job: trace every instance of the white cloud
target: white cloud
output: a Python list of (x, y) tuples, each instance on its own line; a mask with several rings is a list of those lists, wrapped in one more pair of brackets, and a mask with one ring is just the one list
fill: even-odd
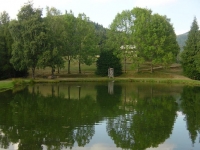
[(163, 143), (165, 144), (161, 144), (156, 148), (148, 148), (145, 150), (173, 150), (177, 147), (173, 144), (167, 143)]
[(116, 148), (115, 145), (110, 145), (106, 144), (108, 145), (104, 144), (97, 144), (93, 145), (90, 149), (91, 150), (114, 150), (119, 149), (121, 148)]
[[(91, 147), (85, 146), (87, 147), (81, 147), (82, 150), (115, 150), (119, 149), (119, 150), (122, 148), (116, 148), (116, 146), (114, 145), (105, 144), (101, 143), (103, 144), (99, 143), (97, 144), (91, 145)], [(78, 150), (81, 148), (79, 147), (73, 147), (73, 150)]]

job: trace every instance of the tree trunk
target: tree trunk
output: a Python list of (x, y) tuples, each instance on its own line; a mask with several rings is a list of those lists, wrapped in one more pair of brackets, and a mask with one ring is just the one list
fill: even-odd
[(68, 56), (68, 74), (71, 74), (70, 69), (70, 56)]
[(53, 79), (54, 78), (54, 74), (55, 70), (53, 66), (52, 68), (52, 73), (51, 78)]
[(80, 58), (79, 61), (79, 74), (81, 74), (81, 67)]
[(32, 70), (32, 79), (35, 79), (35, 67), (33, 67)]
[(58, 75), (60, 72), (60, 67), (58, 67)]
[(126, 72), (126, 56), (125, 59), (125, 65), (124, 63), (125, 67), (125, 74)]

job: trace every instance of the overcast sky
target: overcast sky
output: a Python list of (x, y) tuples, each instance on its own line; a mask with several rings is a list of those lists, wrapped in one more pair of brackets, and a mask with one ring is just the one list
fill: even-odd
[[(139, 7), (151, 9), (153, 13), (157, 13), (161, 15), (165, 15), (170, 18), (174, 28), (177, 35), (189, 31), (194, 17), (196, 17), (199, 25), (200, 21), (200, 0), (32, 0), (35, 8), (39, 7), (45, 10), (46, 6), (58, 8), (63, 14), (65, 10), (69, 11), (72, 10), (76, 17), (79, 13), (85, 13), (91, 20), (100, 24), (105, 27), (109, 27), (115, 17), (117, 13), (121, 13), (124, 10), (130, 10), (135, 7)], [(12, 19), (15, 19), (17, 14), (20, 9), (28, 0), (0, 0), (0, 12), (7, 11)]]

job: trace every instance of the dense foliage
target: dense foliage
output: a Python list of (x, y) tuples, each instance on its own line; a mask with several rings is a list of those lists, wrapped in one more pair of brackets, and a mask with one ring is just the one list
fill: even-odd
[[(2, 13), (1, 17), (0, 36), (0, 53), (1, 57), (0, 72), (0, 78), (7, 78), (11, 77), (10, 70), (15, 71), (14, 68), (18, 71), (24, 71), (31, 70), (33, 79), (35, 76), (35, 72), (36, 68), (42, 68), (51, 67), (51, 73), (53, 78), (56, 67), (58, 69), (58, 73), (60, 68), (64, 67), (65, 60), (68, 60), (68, 73), (70, 73), (70, 60), (74, 59), (79, 60), (79, 73), (81, 73), (81, 68), (80, 64), (84, 64), (91, 65), (95, 60), (93, 59), (95, 55), (99, 54), (99, 48), (103, 43), (102, 36), (99, 32), (95, 32), (101, 30), (102, 26), (99, 26), (89, 20), (89, 18), (84, 14), (79, 14), (77, 18), (76, 18), (71, 11), (69, 13), (67, 12), (63, 15), (60, 11), (53, 7), (52, 8), (46, 7), (46, 17), (42, 18), (42, 9), (38, 8), (34, 8), (32, 2), (28, 2), (22, 6), (17, 15), (17, 19), (15, 20), (9, 21), (9, 16), (6, 12)], [(95, 27), (101, 27), (97, 29)]]
[(188, 34), (188, 38), (186, 42), (186, 44), (182, 53), (181, 57), (181, 61), (183, 69), (184, 74), (190, 78), (195, 79), (200, 79), (200, 59), (199, 61), (200, 55), (200, 35), (199, 26), (198, 26), (196, 18), (194, 18), (191, 28)]
[[(65, 67), (65, 62), (67, 61), (68, 74), (71, 74), (71, 61), (74, 60), (78, 62), (78, 73), (82, 73), (81, 64), (91, 65), (96, 62), (96, 57), (105, 51), (111, 51), (118, 59), (118, 68), (122, 68), (120, 62), (124, 62), (124, 72), (126, 73), (126, 67), (127, 61), (131, 62), (132, 68), (139, 70), (141, 66), (144, 62), (148, 62), (152, 73), (155, 65), (159, 65), (166, 68), (176, 61), (177, 55), (179, 52), (179, 47), (176, 40), (176, 36), (172, 25), (167, 17), (156, 14), (152, 14), (152, 11), (144, 8), (135, 8), (118, 13), (108, 29), (106, 29), (102, 26), (93, 22), (84, 14), (79, 14), (76, 18), (72, 11), (63, 13), (53, 7), (46, 7), (46, 16), (42, 17), (42, 8), (34, 8), (32, 2), (28, 2), (22, 6), (17, 15), (17, 19), (9, 21), (9, 16), (6, 12), (1, 16), (0, 33), (0, 54), (1, 58), (0, 67), (0, 78), (13, 76), (13, 72), (30, 70), (32, 73), (32, 77), (35, 78), (35, 70), (38, 68), (43, 68), (50, 67), (52, 77), (54, 77), (55, 70), (58, 69), (58, 73), (61, 68)], [(105, 65), (106, 70), (114, 64), (116, 60), (110, 60), (109, 64)], [(115, 75), (121, 75), (121, 69), (115, 69)], [(101, 74), (98, 67), (96, 72)], [(200, 63), (196, 61), (197, 66)], [(101, 75), (106, 74), (106, 72)]]
[[(177, 55), (179, 52), (179, 48), (178, 44), (176, 40), (176, 36), (172, 25), (169, 20), (166, 16), (162, 16), (158, 14), (152, 14), (151, 10), (140, 8), (135, 8), (130, 11), (124, 11), (120, 14), (117, 14), (110, 27), (111, 29), (111, 34), (109, 34), (109, 43), (110, 47), (114, 48), (118, 51), (122, 48), (121, 54), (117, 56), (123, 59), (126, 64), (126, 58), (130, 59), (134, 68), (139, 69), (140, 65), (145, 62), (149, 62), (151, 65), (151, 72), (153, 72), (153, 65), (162, 65), (163, 67), (167, 67), (176, 61)], [(111, 41), (116, 41), (115, 44), (111, 44), (110, 40)], [(126, 65), (125, 67), (125, 73), (126, 71)]]
[(101, 52), (100, 56), (97, 61), (96, 63), (97, 69), (96, 73), (97, 75), (106, 76), (108, 75), (108, 68), (114, 68), (114, 76), (118, 76), (122, 74), (122, 66), (119, 58), (118, 58), (114, 55), (112, 51), (105, 51)]
[(185, 116), (185, 120), (187, 123), (187, 130), (189, 131), (189, 135), (192, 142), (193, 145), (198, 137), (200, 126), (200, 116), (198, 115), (200, 112), (200, 106), (199, 108), (200, 103), (199, 99), (200, 95), (199, 93), (200, 89), (199, 87), (184, 87), (183, 91), (181, 95), (181, 101), (182, 99), (181, 105), (182, 111)]
[(40, 55), (44, 52), (46, 47), (45, 42), (46, 38), (43, 20), (42, 17), (42, 10), (40, 9), (35, 9), (31, 6), (33, 5), (29, 3), (22, 7), (17, 16), (18, 16), (18, 20), (13, 20), (10, 24), (9, 26), (10, 32), (14, 41), (13, 45), (12, 46), (12, 54), (11, 63), (13, 64), (14, 68), (18, 70), (22, 70), (28, 68), (30, 68), (32, 72), (32, 77), (35, 78), (35, 70), (38, 64), (39, 58), (40, 60)]
[(0, 64), (0, 79), (10, 78), (13, 77), (26, 76), (27, 69), (24, 69), (20, 71), (15, 70), (13, 66), (10, 62), (11, 57), (12, 47), (13, 40), (9, 31), (9, 28), (8, 28), (10, 21), (9, 15), (5, 11), (0, 14), (0, 59), (1, 57)]
[(77, 50), (77, 57), (79, 65), (79, 73), (81, 73), (81, 64), (91, 65), (94, 61), (94, 57), (96, 53), (95, 50), (98, 50), (97, 45), (98, 42), (95, 35), (95, 29), (94, 25), (90, 23), (89, 18), (84, 14), (79, 14), (77, 18), (77, 25), (76, 23), (77, 32), (76, 43), (77, 47), (76, 52)]

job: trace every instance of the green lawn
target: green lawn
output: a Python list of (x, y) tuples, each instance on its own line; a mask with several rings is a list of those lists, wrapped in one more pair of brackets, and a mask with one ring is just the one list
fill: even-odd
[(33, 81), (29, 79), (24, 79), (18, 78), (16, 79), (8, 80), (4, 80), (0, 81), (0, 91), (4, 91), (10, 89), (14, 89), (15, 88), (16, 89), (25, 85), (32, 83)]
[[(11, 89), (15, 87), (20, 87), (21, 85), (25, 85), (32, 82), (65, 82), (70, 81), (68, 82), (74, 81), (78, 82), (93, 81), (109, 81), (108, 77), (102, 77), (95, 75), (96, 68), (96, 64), (95, 63), (90, 66), (85, 65), (81, 65), (82, 73), (83, 74), (78, 74), (78, 64), (76, 61), (72, 61), (74, 62), (71, 62), (71, 74), (67, 74), (67, 63), (65, 64), (65, 68), (61, 69), (60, 73), (58, 75), (57, 69), (55, 73), (56, 79), (48, 79), (48, 76), (52, 75), (51, 74), (51, 68), (39, 69), (37, 69), (35, 73), (36, 76), (36, 80), (30, 80), (31, 78), (31, 72), (29, 72), (30, 76), (29, 75), (27, 79), (20, 79), (8, 80), (0, 81), (0, 90), (3, 91), (1, 90)], [(132, 64), (128, 63), (126, 64), (127, 72), (122, 74), (121, 76), (117, 77), (114, 78), (115, 81), (121, 81), (142, 82), (157, 82), (174, 83), (193, 84), (200, 85), (199, 81), (192, 80), (182, 75), (182, 69), (180, 65), (178, 64), (173, 64), (170, 68), (166, 69), (160, 68), (162, 67), (157, 66), (153, 73), (150, 73), (149, 67), (148, 64), (143, 65), (141, 68), (139, 73), (131, 69), (131, 65)], [(124, 65), (123, 68), (124, 70)]]
[[(150, 78), (158, 78), (156, 77), (165, 78), (173, 78), (173, 76), (183, 76), (182, 74), (182, 70), (179, 64), (174, 64), (172, 68), (168, 69), (163, 69), (158, 67), (160, 66), (154, 66), (157, 67), (154, 71), (154, 74), (150, 73), (150, 65), (147, 63), (141, 66), (140, 71), (139, 73), (138, 73), (132, 69), (131, 64), (129, 61), (126, 65), (126, 70), (127, 72), (120, 76), (123, 77), (132, 77), (139, 78), (143, 77), (146, 78), (152, 77)], [(71, 74), (68, 74), (67, 63), (66, 61), (65, 66), (65, 67), (61, 69), (59, 74), (58, 75), (58, 70), (56, 69), (55, 75), (59, 77), (99, 77), (95, 75), (96, 68), (96, 64), (94, 62), (92, 65), (88, 66), (84, 64), (81, 64), (81, 68), (82, 74), (79, 74), (78, 71), (78, 62), (74, 60), (74, 61), (71, 62), (71, 66), (70, 68)], [(38, 78), (46, 78), (51, 75), (51, 68), (48, 67), (44, 69), (36, 69), (35, 74), (37, 79)], [(124, 72), (124, 65), (122, 61), (122, 69)], [(30, 76), (31, 78), (31, 71), (29, 71)]]
[[(78, 69), (78, 62), (76, 61), (72, 61), (70, 67), (71, 75), (68, 75), (68, 70), (67, 65), (68, 65), (66, 61), (65, 66), (63, 69), (62, 67), (59, 74), (58, 75), (58, 71), (56, 68), (55, 75), (57, 76), (66, 77), (71, 76), (78, 77), (81, 75), (78, 75), (79, 70)], [(81, 64), (81, 66), (82, 76), (90, 74), (88, 75), (95, 75), (96, 68), (96, 64), (95, 63), (89, 66), (85, 65), (86, 64)], [(51, 68), (47, 67), (44, 69), (36, 69), (35, 73), (36, 77), (47, 77), (51, 75)], [(31, 78), (31, 69), (29, 72)]]
[(10, 80), (6, 81), (0, 81), (0, 90), (12, 89), (14, 86), (13, 82)]

